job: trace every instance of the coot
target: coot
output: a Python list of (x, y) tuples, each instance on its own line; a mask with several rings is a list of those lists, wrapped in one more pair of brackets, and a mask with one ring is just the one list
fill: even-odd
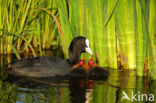
[(88, 52), (91, 56), (92, 54), (92, 52), (90, 48), (89, 47), (89, 40), (84, 37), (80, 36), (79, 36), (75, 38), (71, 41), (71, 43), (69, 47), (69, 57), (68, 59), (64, 59), (57, 57), (44, 56), (32, 58), (20, 60), (16, 62), (11, 64), (11, 68), (13, 69), (9, 70), (9, 72), (10, 74), (18, 76), (31, 77), (43, 77), (60, 76), (64, 76), (69, 74), (72, 69), (73, 66), (77, 64), (80, 60), (80, 57), (81, 53), (86, 52)]
[(78, 63), (75, 65), (74, 65), (72, 70), (70, 71), (69, 76), (73, 78), (85, 78), (87, 75), (87, 73), (83, 65), (85, 65), (85, 61), (84, 60), (80, 60), (79, 63)]
[(89, 69), (89, 73), (88, 74), (90, 78), (99, 79), (106, 79), (108, 77), (109, 73), (106, 69), (105, 71), (105, 68), (97, 66), (97, 65), (94, 61), (92, 57), (88, 63)]

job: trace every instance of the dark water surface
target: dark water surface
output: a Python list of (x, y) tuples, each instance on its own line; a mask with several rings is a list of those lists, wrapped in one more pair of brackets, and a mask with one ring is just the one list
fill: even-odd
[[(83, 78), (80, 79), (76, 78), (61, 77), (49, 78), (24, 78), (9, 76), (7, 74), (8, 62), (14, 61), (11, 56), (7, 56), (2, 55), (1, 57), (0, 55), (0, 103), (134, 103), (156, 103), (154, 100), (156, 101), (154, 97), (155, 96), (156, 98), (156, 81), (151, 81), (147, 78), (136, 77), (136, 72), (134, 71), (122, 70), (117, 70), (109, 69), (110, 73), (108, 77), (108, 78), (99, 79), (91, 78), (93, 79)], [(125, 97), (128, 96), (128, 98)]]

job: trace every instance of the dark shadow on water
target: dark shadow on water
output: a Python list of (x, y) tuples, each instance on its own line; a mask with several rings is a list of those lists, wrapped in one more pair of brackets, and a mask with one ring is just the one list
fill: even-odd
[(66, 85), (68, 84), (68, 77), (63, 76), (61, 77), (52, 77), (42, 78), (28, 77), (21, 77), (10, 75), (7, 76), (9, 77), (5, 80), (11, 83), (13, 83), (19, 86), (27, 88), (33, 88), (31, 89), (36, 88), (44, 88), (54, 86), (63, 86), (63, 84)]

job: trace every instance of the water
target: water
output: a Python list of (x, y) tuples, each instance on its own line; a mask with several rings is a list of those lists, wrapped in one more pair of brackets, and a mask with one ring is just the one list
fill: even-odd
[[(110, 69), (110, 75), (106, 78), (101, 79), (101, 80), (92, 78), (94, 79), (83, 78), (79, 79), (73, 78), (68, 79), (65, 77), (59, 78), (23, 78), (10, 76), (7, 76), (7, 72), (8, 62), (13, 61), (12, 56), (7, 56), (7, 57), (3, 55), (0, 60), (1, 65), (0, 66), (0, 103), (134, 103), (154, 103), (153, 99), (156, 99), (151, 96), (156, 96), (156, 81), (151, 81), (147, 78), (136, 77), (136, 72), (134, 71), (122, 70), (114, 70)], [(128, 96), (128, 98), (124, 99), (125, 96)]]

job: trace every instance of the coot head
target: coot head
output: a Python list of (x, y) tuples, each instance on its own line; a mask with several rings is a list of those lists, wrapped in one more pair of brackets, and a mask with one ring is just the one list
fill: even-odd
[(69, 57), (68, 61), (73, 65), (79, 62), (80, 60), (80, 54), (84, 52), (86, 52), (90, 54), (91, 56), (92, 54), (92, 52), (89, 46), (89, 40), (84, 37), (80, 36), (76, 37), (75, 37), (72, 41), (69, 47)]

